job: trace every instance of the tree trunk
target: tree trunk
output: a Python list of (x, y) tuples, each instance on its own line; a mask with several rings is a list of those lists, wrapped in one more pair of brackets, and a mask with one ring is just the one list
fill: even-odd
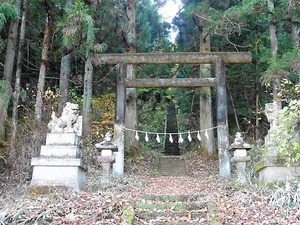
[[(4, 72), (4, 79), (8, 81), (9, 84), (11, 84), (13, 72), (14, 64), (16, 50), (18, 31), (19, 23), (19, 19), (16, 19), (11, 21), (9, 31), (7, 42), (7, 48), (5, 57)], [(21, 2), (21, 0), (16, 0), (15, 2), (15, 6), (18, 12), (20, 12)]]
[[(214, 136), (214, 132), (212, 128), (213, 126), (212, 108), (211, 91), (210, 87), (202, 87), (200, 94), (200, 129), (205, 132), (201, 132), (201, 152), (210, 157), (211, 159), (216, 152)], [(207, 20), (200, 18), (200, 52), (210, 52), (210, 46), (211, 42), (210, 39), (210, 35), (203, 30), (207, 25)], [(211, 78), (211, 64), (201, 64), (200, 67), (200, 78)], [(206, 14), (207, 8), (205, 7), (202, 11), (203, 18), (206, 18)], [(208, 5), (208, 2), (205, 3)]]
[[(273, 58), (277, 57), (278, 47), (278, 42), (276, 34), (276, 25), (277, 23), (275, 19), (274, 20), (272, 16), (270, 16), (269, 22), (270, 40), (272, 56), (275, 57)], [(274, 4), (273, 0), (268, 0), (268, 8), (269, 12), (271, 15), (274, 14)]]
[(294, 48), (298, 48), (299, 47), (300, 39), (299, 35), (300, 33), (300, 28), (299, 24), (296, 23), (292, 25), (292, 32), (293, 44)]
[(295, 22), (293, 23), (292, 24), (291, 30), (292, 36), (293, 46), (294, 48), (298, 48), (300, 44), (300, 28), (299, 23)]
[[(86, 52), (85, 72), (84, 73), (84, 86), (83, 101), (82, 130), (82, 136), (85, 138), (89, 138), (91, 135), (93, 118), (92, 117), (92, 90), (93, 72), (92, 55), (92, 47), (94, 44), (94, 32), (93, 34), (94, 25), (92, 25), (92, 29), (90, 31), (92, 32), (87, 32), (86, 42), (90, 42), (85, 50)], [(98, 1), (92, 1), (95, 3)], [(93, 23), (91, 24), (94, 24), (94, 20)], [(96, 7), (96, 5), (93, 6)], [(88, 23), (87, 24), (89, 27)], [(89, 29), (91, 28), (90, 26)]]
[[(9, 31), (7, 43), (7, 48), (5, 57), (4, 70), (4, 80), (6, 80), (5, 90), (4, 95), (5, 93), (5, 97), (0, 100), (0, 142), (5, 139), (5, 129), (6, 125), (7, 117), (8, 102), (12, 94), (12, 89), (11, 84), (13, 73), (14, 63), (16, 51), (17, 40), (19, 23), (19, 19), (16, 19), (11, 21)], [(16, 0), (15, 2), (15, 6), (18, 12), (20, 12), (21, 2), (21, 0)]]
[(91, 108), (92, 100), (92, 86), (93, 66), (91, 61), (91, 57), (88, 57), (86, 62), (85, 65), (84, 84), (83, 104), (83, 116), (82, 133), (84, 137), (88, 137), (91, 133), (92, 121), (92, 106)]
[(89, 2), (94, 9), (96, 9), (98, 5), (98, 0), (89, 0)]
[[(136, 53), (136, 0), (128, 0), (127, 5), (126, 11), (128, 22), (127, 28), (126, 40), (128, 47), (128, 53)], [(125, 121), (125, 126), (131, 129), (137, 129), (137, 119), (136, 96), (136, 88), (128, 88), (126, 91), (126, 100), (127, 106), (126, 104)], [(135, 138), (135, 132), (126, 132), (125, 137), (126, 142), (125, 143), (125, 148), (129, 150), (137, 146), (137, 141)], [(129, 79), (134, 79), (135, 77), (134, 65), (128, 63), (127, 67), (127, 71), (126, 78)]]
[[(278, 42), (276, 32), (276, 26), (277, 22), (271, 15), (269, 20), (270, 22), (269, 26), (270, 36), (270, 40), (272, 56), (273, 59), (277, 58), (278, 46)], [(280, 83), (280, 78), (278, 77), (274, 77), (273, 80), (273, 101), (276, 103), (278, 111), (277, 109), (276, 112), (280, 112), (279, 111), (281, 108), (281, 101), (278, 95)], [(269, 14), (272, 15), (274, 14), (274, 4), (273, 0), (269, 0), (267, 1), (268, 5)], [(275, 116), (276, 119), (274, 120), (277, 120), (278, 116)]]
[(259, 111), (260, 108), (258, 107), (260, 107), (259, 102), (260, 98), (259, 100), (259, 94), (257, 93), (259, 93), (257, 90), (256, 95), (256, 101), (255, 108), (256, 118), (254, 134), (255, 134), (254, 139), (256, 141), (258, 141), (260, 137), (260, 132), (259, 128), (260, 124), (260, 120), (259, 116), (258, 116), (260, 112)]
[[(68, 54), (63, 56), (61, 60), (60, 80), (59, 84), (59, 88), (60, 98), (58, 106), (58, 113), (61, 114), (66, 104), (66, 103), (69, 99), (69, 79), (71, 75), (71, 67), (72, 53), (70, 53)], [(72, 6), (74, 1), (72, 0), (66, 0), (65, 10), (67, 10)]]
[(14, 145), (16, 138), (17, 128), (18, 114), (18, 110), (20, 91), (20, 87), (22, 70), (23, 58), (23, 49), (25, 41), (26, 22), (27, 12), (27, 0), (23, 0), (23, 5), (20, 32), (19, 44), (17, 62), (16, 74), (14, 92), (13, 99), (13, 103), (12, 122), (11, 143), (11, 148), (10, 159), (13, 160), (15, 159), (15, 154), (16, 154), (15, 150)]
[[(300, 45), (300, 17), (294, 13), (292, 11), (296, 9), (299, 9), (300, 5), (299, 1), (297, 0), (289, 0), (289, 2), (288, 11), (291, 22), (291, 31), (293, 47), (294, 49), (298, 49)], [(300, 84), (300, 72), (298, 68), (299, 80), (298, 84), (299, 82)]]
[(300, 21), (299, 16), (297, 17), (293, 11), (294, 10), (300, 7), (300, 4), (298, 0), (289, 0), (288, 3), (288, 7), (287, 12), (288, 10), (288, 16), (291, 22), (291, 31), (293, 46), (294, 48), (298, 48), (300, 43)]
[(0, 80), (0, 144), (5, 141), (5, 134), (6, 134), (5, 130), (7, 118), (7, 111), (9, 103), (9, 101), (11, 97), (11, 84), (7, 83), (9, 82), (5, 80)]
[(42, 119), (43, 101), (43, 99), (45, 84), (46, 71), (48, 63), (48, 54), (50, 46), (50, 41), (52, 33), (53, 26), (52, 23), (52, 19), (50, 15), (50, 12), (47, 12), (46, 25), (44, 33), (43, 45), (41, 63), (40, 67), (39, 78), (37, 88), (37, 94), (35, 108), (35, 118), (38, 123), (41, 123)]
[(58, 109), (59, 114), (61, 114), (69, 98), (69, 80), (71, 73), (71, 58), (72, 58), (71, 54), (66, 54), (68, 55), (63, 56), (61, 60), (60, 80), (59, 86), (60, 98), (59, 102)]

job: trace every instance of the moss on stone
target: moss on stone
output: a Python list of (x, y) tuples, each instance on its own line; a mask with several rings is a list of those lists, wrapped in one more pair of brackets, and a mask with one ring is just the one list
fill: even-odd
[(264, 161), (259, 161), (261, 162), (256, 163), (254, 166), (255, 171), (257, 172), (264, 168), (265, 166), (266, 168), (266, 165)]
[(134, 208), (132, 206), (128, 206), (124, 208), (123, 211), (122, 216), (121, 216), (123, 220), (125, 220), (128, 225), (130, 225), (134, 223), (135, 213)]

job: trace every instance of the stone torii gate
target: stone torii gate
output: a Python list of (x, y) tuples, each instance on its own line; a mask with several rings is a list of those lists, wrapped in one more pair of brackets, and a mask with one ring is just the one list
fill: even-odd
[[(204, 53), (199, 52), (185, 53), (174, 52), (172, 53), (136, 53), (114, 54), (97, 54), (93, 59), (93, 63), (97, 65), (102, 64), (118, 64), (117, 81), (116, 118), (114, 128), (115, 132), (114, 137), (114, 142), (118, 147), (118, 151), (116, 154), (116, 162), (113, 167), (113, 176), (123, 176), (124, 172), (124, 132), (125, 118), (126, 96), (126, 88), (153, 87), (216, 87), (217, 93), (217, 139), (219, 166), (219, 175), (223, 177), (231, 177), (230, 164), (230, 157), (228, 152), (229, 144), (229, 137), (227, 108), (226, 80), (224, 63), (247, 63), (251, 62), (251, 53), (225, 52), (212, 53), (214, 52)], [(215, 78), (186, 78), (164, 79), (126, 79), (127, 64), (215, 64)]]

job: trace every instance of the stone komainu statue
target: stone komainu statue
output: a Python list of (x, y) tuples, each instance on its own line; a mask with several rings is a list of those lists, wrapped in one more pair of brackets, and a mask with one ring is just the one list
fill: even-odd
[(67, 101), (66, 105), (63, 110), (61, 117), (56, 117), (55, 113), (53, 110), (51, 117), (52, 118), (47, 127), (52, 131), (50, 132), (74, 132), (79, 136), (81, 136), (82, 132), (82, 116), (79, 116), (79, 108), (78, 104), (74, 104)]

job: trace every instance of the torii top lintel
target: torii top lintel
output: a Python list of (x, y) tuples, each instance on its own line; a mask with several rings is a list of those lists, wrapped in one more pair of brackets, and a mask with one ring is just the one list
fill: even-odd
[(226, 63), (250, 63), (252, 58), (250, 52), (197, 52), (171, 52), (167, 53), (131, 53), (109, 54), (96, 54), (93, 59), (93, 63), (96, 65), (103, 64), (116, 64), (120, 63), (133, 64), (204, 64), (215, 63), (217, 58), (221, 58)]

